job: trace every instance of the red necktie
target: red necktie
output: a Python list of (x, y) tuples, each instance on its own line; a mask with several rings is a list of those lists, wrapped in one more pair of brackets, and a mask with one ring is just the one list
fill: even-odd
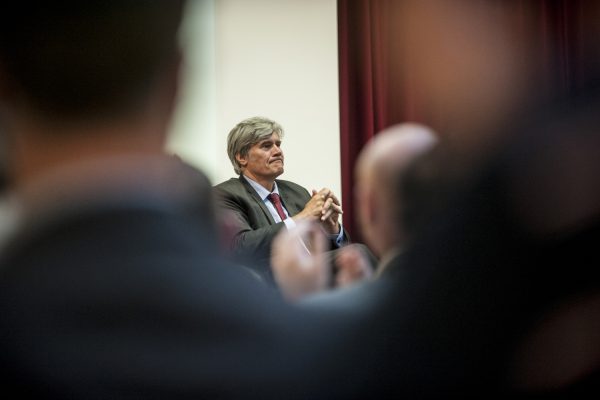
[(282, 221), (286, 219), (287, 217), (283, 209), (282, 204), (280, 200), (280, 196), (276, 193), (270, 193), (267, 197), (272, 203), (275, 207), (276, 210)]

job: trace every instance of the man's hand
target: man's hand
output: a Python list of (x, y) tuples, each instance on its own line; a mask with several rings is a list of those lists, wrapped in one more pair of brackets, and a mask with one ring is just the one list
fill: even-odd
[(325, 290), (330, 272), (327, 266), (324, 255), (326, 248), (326, 239), (320, 228), (316, 225), (305, 221), (298, 224), (293, 230), (281, 230), (272, 243), (271, 263), (275, 278), (284, 296), (288, 299), (294, 301), (308, 294)]
[[(320, 220), (325, 231), (331, 234), (338, 234), (340, 231), (339, 219), (339, 215), (343, 213), (340, 202), (333, 192), (329, 191), (329, 195), (326, 200), (322, 208)], [(315, 194), (317, 192), (313, 189), (313, 197)]]
[(313, 189), (311, 198), (301, 212), (292, 217), (297, 223), (303, 220), (314, 221), (320, 222), (324, 230), (329, 234), (334, 235), (340, 233), (339, 215), (343, 213), (340, 202), (330, 189), (324, 188), (318, 191)]
[(360, 249), (353, 245), (348, 245), (338, 250), (338, 252), (335, 263), (338, 269), (336, 276), (335, 283), (335, 287), (342, 287), (349, 286), (363, 280), (368, 279), (372, 276), (372, 267), (367, 257)]
[(296, 222), (300, 222), (302, 220), (315, 221), (315, 222), (319, 220), (323, 214), (323, 209), (331, 193), (330, 189), (324, 188), (318, 192), (314, 190), (312, 192), (312, 197), (307, 203), (302, 211), (294, 216), (292, 217)]

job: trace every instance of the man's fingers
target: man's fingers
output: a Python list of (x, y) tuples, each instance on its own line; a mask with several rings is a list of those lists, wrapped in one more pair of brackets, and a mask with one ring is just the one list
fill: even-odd
[(328, 212), (329, 210), (333, 210), (338, 213), (342, 214), (344, 212), (343, 211), (340, 205), (335, 204), (335, 203), (332, 198), (329, 198), (324, 204), (322, 208), (322, 213), (324, 214)]
[(329, 198), (332, 199), (333, 203), (337, 205), (340, 205), (340, 202), (338, 198), (332, 193), (331, 193)]
[(335, 210), (329, 209), (321, 217), (321, 221), (325, 221), (333, 215), (334, 211)]
[(338, 214), (343, 214), (343, 210), (342, 210), (341, 206), (334, 204), (332, 204), (329, 209)]
[(326, 188), (322, 188), (318, 193), (321, 197), (322, 200), (327, 200), (325, 199), (329, 198), (332, 193), (330, 189)]
[(318, 191), (314, 189), (311, 190), (312, 194), (311, 202), (311, 215), (318, 216), (321, 221), (324, 221), (336, 214), (344, 214), (339, 201), (339, 200), (329, 188), (323, 188)]
[(343, 211), (341, 207), (334, 204), (333, 204), (326, 210), (324, 210), (324, 214), (321, 217), (321, 221), (324, 221), (331, 217), (335, 214), (343, 214)]

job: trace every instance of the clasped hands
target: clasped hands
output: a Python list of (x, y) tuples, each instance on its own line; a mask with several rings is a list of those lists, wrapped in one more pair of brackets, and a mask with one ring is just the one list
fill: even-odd
[(312, 196), (302, 211), (292, 218), (297, 222), (302, 220), (315, 221), (319, 221), (325, 232), (332, 235), (340, 233), (339, 215), (343, 213), (339, 199), (335, 196), (331, 190), (327, 188), (324, 188), (318, 191), (312, 189)]

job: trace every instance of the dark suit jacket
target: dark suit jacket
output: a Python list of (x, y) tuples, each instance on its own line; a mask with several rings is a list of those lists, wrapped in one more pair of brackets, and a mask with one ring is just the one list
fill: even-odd
[[(279, 230), (285, 227), (284, 222), (276, 223), (260, 197), (244, 177), (240, 176), (239, 178), (232, 178), (215, 186), (214, 189), (218, 204), (226, 212), (233, 216), (235, 228), (231, 240), (231, 248), (237, 261), (254, 268), (268, 283), (273, 283), (273, 279), (270, 264), (271, 243)], [(284, 180), (276, 180), (283, 205), (291, 216), (295, 215), (303, 209), (311, 197), (310, 193), (300, 185)], [(347, 233), (344, 233), (344, 240), (348, 241)]]

